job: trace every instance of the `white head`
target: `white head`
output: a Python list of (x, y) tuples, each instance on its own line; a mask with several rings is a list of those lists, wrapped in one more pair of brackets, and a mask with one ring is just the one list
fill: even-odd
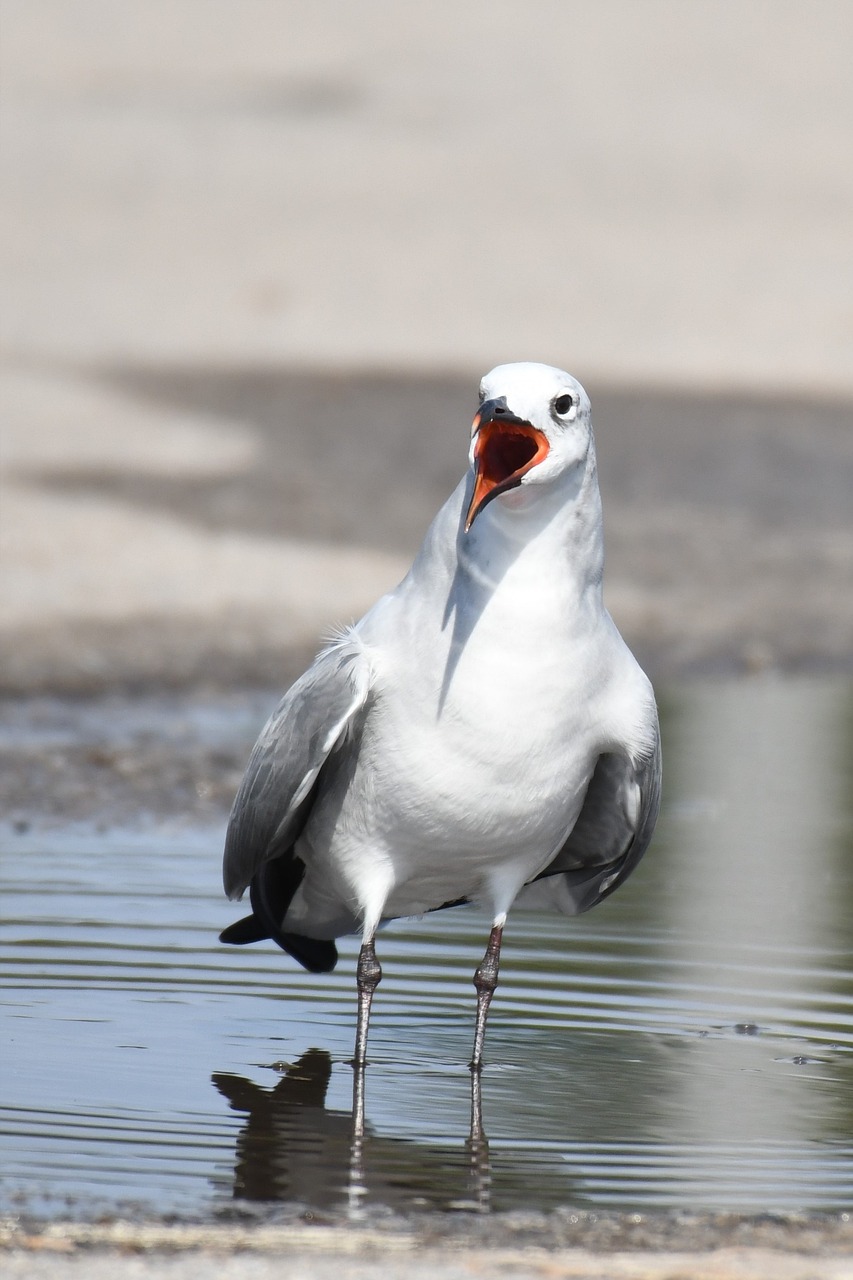
[(585, 462), (593, 452), (589, 400), (582, 386), (567, 373), (547, 365), (527, 362), (499, 365), (484, 377), (480, 385), (480, 407), (474, 419), (469, 460), (476, 478), (466, 520), (467, 529), (490, 500), (508, 494), (507, 503), (517, 500), (512, 491), (537, 485), (552, 488), (557, 480)]

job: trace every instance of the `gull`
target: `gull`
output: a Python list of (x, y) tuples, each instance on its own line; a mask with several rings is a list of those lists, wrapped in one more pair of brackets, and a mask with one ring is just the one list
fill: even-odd
[(286, 694), (258, 738), (231, 813), (224, 855), (224, 885), (229, 898), (250, 890), (252, 914), (223, 931), (221, 941), (239, 944), (271, 939), (311, 972), (329, 972), (338, 960), (335, 938), (360, 933), (354, 1066), (364, 1071), (371, 1001), (382, 974), (374, 943), (382, 923), (472, 901), (487, 908), (492, 924), (485, 953), (474, 977), (477, 1000), (471, 1073), (480, 1073), (487, 1014), (497, 983), (503, 930), (512, 904), (576, 914), (592, 908), (626, 879), (650, 843), (658, 811), (661, 773), (659, 729), (653, 689), (604, 607), (602, 517), (589, 400), (579, 381), (555, 367), (529, 362), (500, 365), (483, 378), (471, 432), (467, 473), (435, 518), (406, 577), (360, 620), (336, 636)]

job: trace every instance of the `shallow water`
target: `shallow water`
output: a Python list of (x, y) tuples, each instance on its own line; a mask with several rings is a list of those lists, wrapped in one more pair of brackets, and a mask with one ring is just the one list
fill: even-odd
[[(755, 680), (673, 689), (661, 697), (665, 758), (664, 804), (656, 839), (640, 868), (612, 898), (579, 920), (514, 913), (506, 930), (500, 983), (489, 1020), (482, 1088), (488, 1152), (467, 1146), (474, 997), (471, 979), (487, 938), (488, 920), (463, 908), (388, 927), (379, 939), (384, 978), (373, 1007), (367, 1078), (367, 1135), (361, 1155), (352, 1151), (351, 1118), (355, 940), (344, 941), (336, 974), (312, 978), (272, 946), (235, 949), (218, 945), (217, 932), (240, 911), (220, 896), (221, 830), (162, 820), (128, 829), (33, 825), (2, 828), (2, 1061), (0, 1210), (84, 1216), (134, 1205), (146, 1212), (212, 1216), (240, 1200), (294, 1205), (313, 1211), (553, 1208), (774, 1211), (850, 1209), (853, 1198), (853, 688), (844, 682)], [(229, 702), (237, 733), (246, 709)]]

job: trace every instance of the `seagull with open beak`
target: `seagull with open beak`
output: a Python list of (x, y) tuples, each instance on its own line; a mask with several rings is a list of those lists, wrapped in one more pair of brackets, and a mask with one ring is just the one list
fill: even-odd
[(471, 437), (468, 472), (435, 518), (405, 580), (322, 652), (284, 698), (259, 737), (233, 808), (226, 843), (223, 880), (231, 898), (250, 888), (252, 915), (225, 930), (222, 941), (240, 943), (270, 938), (312, 972), (331, 971), (337, 960), (336, 937), (360, 932), (355, 1066), (364, 1067), (371, 1000), (382, 975), (374, 942), (381, 923), (470, 901), (485, 906), (492, 924), (487, 949), (474, 977), (477, 999), (472, 1068), (480, 1072), (487, 1011), (497, 983), (502, 932), (512, 903), (575, 914), (593, 907), (630, 875), (651, 839), (660, 797), (660, 747), (654, 692), (604, 607), (602, 518), (588, 396), (572, 376), (540, 363), (500, 365), (483, 379)]

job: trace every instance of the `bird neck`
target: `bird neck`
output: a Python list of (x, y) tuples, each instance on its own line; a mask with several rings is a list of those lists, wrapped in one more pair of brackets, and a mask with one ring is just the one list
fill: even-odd
[(459, 564), (464, 571), (479, 579), (482, 586), (494, 589), (507, 577), (539, 580), (549, 588), (600, 606), (604, 559), (601, 504), (594, 453), (591, 449), (585, 461), (548, 488), (531, 486), (515, 490), (493, 501), (478, 517), (468, 535), (463, 534), (458, 543)]

